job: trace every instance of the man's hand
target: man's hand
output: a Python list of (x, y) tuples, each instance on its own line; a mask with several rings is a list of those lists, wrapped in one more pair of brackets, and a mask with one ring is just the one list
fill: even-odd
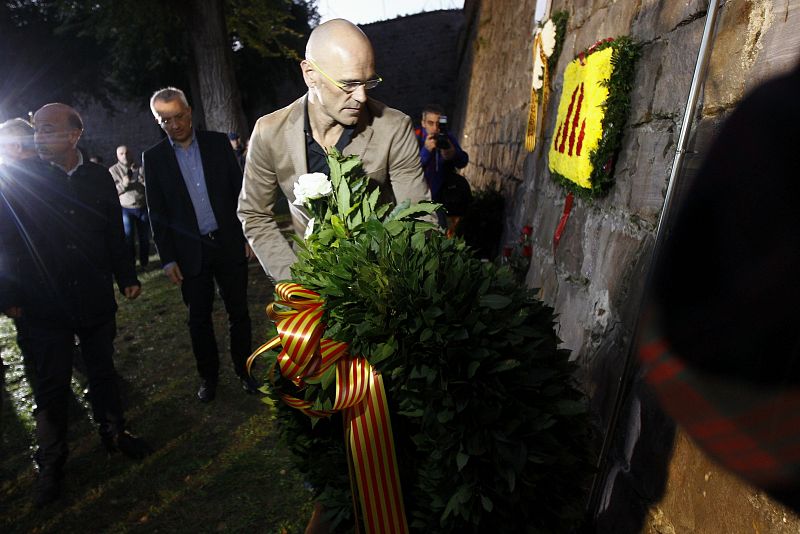
[(2, 312), (7, 316), (13, 319), (21, 318), (22, 314), (22, 309), (17, 306), (13, 306), (8, 308)]
[(256, 256), (254, 252), (250, 246), (249, 243), (245, 243), (245, 255), (248, 261), (252, 261)]
[(177, 263), (171, 263), (164, 267), (164, 271), (166, 275), (173, 284), (177, 285), (181, 285), (183, 280), (183, 276), (181, 271)]
[(433, 152), (436, 148), (436, 135), (434, 134), (428, 134), (428, 136), (425, 141), (424, 146), (429, 152)]
[(123, 292), (127, 299), (132, 300), (136, 299), (141, 293), (141, 286), (137, 285), (132, 286), (124, 287)]

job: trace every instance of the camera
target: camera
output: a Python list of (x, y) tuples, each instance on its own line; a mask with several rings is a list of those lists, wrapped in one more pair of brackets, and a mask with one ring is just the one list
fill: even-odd
[(447, 131), (448, 131), (447, 126), (448, 121), (447, 116), (441, 115), (439, 119), (439, 132), (436, 136), (436, 149), (448, 149), (452, 146), (448, 138)]

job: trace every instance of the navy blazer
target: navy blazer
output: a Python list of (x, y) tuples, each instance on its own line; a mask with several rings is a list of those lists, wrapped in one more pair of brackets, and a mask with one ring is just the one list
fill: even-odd
[[(184, 276), (193, 276), (200, 272), (201, 264), (201, 243), (196, 214), (183, 177), (170, 139), (166, 138), (143, 153), (143, 167), (146, 183), (146, 197), (154, 239), (163, 266), (176, 261)], [(231, 259), (245, 261), (244, 248), (245, 240), (241, 225), (236, 214), (238, 197), (242, 184), (242, 172), (227, 136), (223, 133), (206, 131), (196, 131), (195, 136), (199, 147), (209, 199), (218, 225), (218, 237), (211, 245), (223, 247)]]

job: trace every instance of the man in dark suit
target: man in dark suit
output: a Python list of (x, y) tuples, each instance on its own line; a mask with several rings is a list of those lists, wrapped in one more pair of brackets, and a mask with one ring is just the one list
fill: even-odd
[(0, 263), (3, 267), (0, 279), (0, 311), (11, 317), (24, 317), (28, 336), (27, 351), (35, 366), (35, 413), (38, 448), (35, 457), (39, 470), (34, 501), (37, 506), (45, 505), (59, 497), (63, 465), (67, 457), (67, 412), (74, 339), (78, 337), (89, 382), (89, 397), (102, 440), (109, 452), (120, 451), (131, 457), (142, 458), (151, 451), (145, 443), (127, 432), (113, 360), (116, 304), (112, 282), (115, 278), (120, 291), (127, 299), (136, 299), (140, 293), (140, 284), (136, 277), (132, 258), (128, 256), (122, 229), (120, 208), (110, 174), (104, 167), (85, 161), (76, 146), (83, 129), (82, 121), (75, 109), (63, 104), (48, 104), (34, 114), (35, 146), (40, 159), (31, 158), (0, 169)]
[(212, 320), (215, 280), (225, 305), (229, 320), (231, 354), (235, 370), (246, 392), (257, 392), (257, 383), (246, 373), (245, 362), (251, 351), (251, 323), (247, 306), (248, 260), (254, 255), (246, 242), (236, 214), (237, 202), (242, 182), (242, 172), (226, 135), (222, 133), (195, 130), (192, 125), (191, 107), (180, 89), (169, 87), (155, 92), (150, 101), (151, 112), (168, 137), (143, 153), (143, 160), (147, 186), (146, 195), (154, 238), (165, 273), (174, 284), (179, 285), (189, 312), (188, 322), (193, 350), (202, 382), (197, 395), (201, 402), (212, 402), (216, 393), (219, 369), (219, 358)]

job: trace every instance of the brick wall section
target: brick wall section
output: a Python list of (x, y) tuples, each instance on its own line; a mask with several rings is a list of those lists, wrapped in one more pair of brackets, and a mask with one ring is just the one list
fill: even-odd
[[(570, 14), (568, 33), (553, 78), (551, 98), (543, 138), (534, 154), (525, 153), (523, 143), (530, 90), (533, 17), (536, 0), (468, 0), (465, 4), (467, 34), (471, 36), (460, 73), (462, 82), (456, 122), (461, 125), (462, 144), (472, 160), (464, 172), (474, 187), (498, 187), (507, 199), (506, 240), (514, 240), (525, 223), (533, 225), (534, 257), (526, 279), (557, 312), (560, 337), (582, 366), (584, 383), (603, 426), (608, 421), (637, 316), (645, 278), (704, 25), (706, 0), (667, 2), (652, 0), (552, 0), (552, 11), (565, 10)], [(612, 448), (611, 475), (604, 495), (609, 498), (599, 521), (601, 532), (797, 532), (800, 521), (753, 489), (724, 474), (700, 453), (661, 413), (645, 387), (635, 381)], [(558, 251), (553, 253), (552, 237), (562, 212), (566, 192), (550, 178), (547, 157), (565, 66), (577, 53), (602, 38), (627, 34), (644, 44), (632, 95), (632, 112), (616, 167), (616, 183), (604, 200), (576, 201)], [(720, 11), (711, 63), (690, 149), (700, 156), (687, 156), (683, 183), (690, 181), (705, 148), (727, 113), (748, 88), (794, 64), (800, 49), (800, 0), (730, 0)]]
[(457, 91), (456, 82), (458, 66), (459, 39), (464, 23), (463, 10), (438, 10), (360, 26), (372, 42), (375, 52), (377, 72), (385, 79), (380, 86), (370, 93), (373, 97), (411, 116), (415, 124), (419, 123), (422, 108), (428, 103), (438, 103), (452, 114)]

